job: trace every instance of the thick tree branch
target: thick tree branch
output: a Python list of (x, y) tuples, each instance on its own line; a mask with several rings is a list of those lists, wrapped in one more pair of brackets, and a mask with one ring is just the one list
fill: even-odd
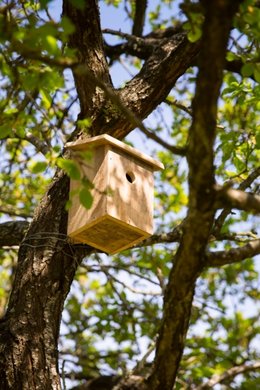
[[(229, 251), (223, 251), (209, 252), (207, 255), (207, 266), (220, 266), (234, 262), (239, 262), (244, 259), (259, 254), (259, 240), (253, 240), (242, 247), (235, 248)], [(23, 240), (30, 224), (26, 221), (8, 221), (0, 224), (0, 247), (6, 247), (19, 246)], [(180, 242), (183, 232), (183, 223), (168, 233), (155, 234), (145, 240), (140, 244), (135, 247), (152, 246), (150, 245), (158, 244)], [(219, 239), (239, 241), (239, 236), (225, 235)], [(82, 246), (82, 253), (88, 254), (91, 248), (88, 245)], [(64, 235), (63, 240), (67, 239)], [(30, 243), (27, 239), (27, 243), (30, 244)]]
[[(136, 35), (138, 34), (133, 35), (127, 34), (122, 32), (109, 29), (104, 29), (102, 33), (116, 35), (123, 38), (127, 40), (127, 42), (122, 43), (114, 45), (105, 44), (105, 51), (107, 56), (113, 60), (117, 59), (120, 55), (125, 54), (135, 56), (141, 59), (147, 59), (151, 54), (154, 49), (158, 44), (159, 40), (164, 38), (168, 38), (178, 33), (183, 32), (182, 23), (174, 27), (169, 27), (164, 30), (160, 30), (154, 31), (147, 35), (141, 38)], [(244, 64), (242, 60), (238, 59), (234, 60), (225, 62), (225, 70), (231, 72), (236, 73), (241, 75), (241, 70)], [(192, 66), (197, 66), (197, 61), (195, 60)], [(249, 77), (254, 80), (255, 80), (254, 76), (252, 75)]]
[[(159, 234), (155, 234), (135, 246), (136, 248), (141, 247), (149, 246), (157, 244), (177, 243), (180, 242), (181, 238), (183, 234), (183, 228), (185, 223), (185, 219), (183, 222), (171, 231)], [(250, 241), (255, 241), (258, 237), (257, 235), (251, 232), (241, 233), (227, 233), (219, 235), (216, 237), (213, 235), (210, 236), (210, 241), (232, 241), (240, 243), (247, 243)]]
[(7, 246), (15, 246), (20, 245), (21, 241), (22, 241), (29, 226), (29, 222), (25, 221), (9, 221), (0, 224), (0, 247)]
[(146, 60), (152, 53), (155, 47), (159, 44), (158, 40), (151, 38), (139, 37), (118, 31), (113, 30), (109, 29), (104, 29), (102, 33), (107, 34), (116, 35), (123, 38), (127, 40), (127, 42), (120, 43), (116, 45), (110, 45), (105, 42), (105, 52), (112, 62), (117, 59), (123, 54), (135, 56), (138, 58)]
[[(121, 111), (121, 113), (132, 127), (137, 127), (147, 136), (173, 153), (179, 155), (186, 156), (186, 148), (172, 145), (165, 141), (154, 133), (148, 130), (141, 121), (122, 101), (118, 93), (106, 83), (94, 75), (87, 65), (83, 66), (76, 61), (67, 60), (66, 58), (58, 59), (53, 59), (33, 51), (25, 51), (21, 48), (16, 50), (27, 58), (39, 60), (44, 63), (64, 69), (68, 67), (73, 70), (74, 74), (78, 73), (87, 77), (89, 81), (100, 88), (116, 109)], [(45, 144), (40, 144), (41, 141), (30, 135), (25, 139), (30, 142), (40, 151), (45, 155), (50, 147), (43, 148)], [(84, 131), (82, 136), (85, 136)], [(74, 137), (75, 133), (71, 136)]]
[(216, 195), (215, 208), (234, 208), (247, 211), (254, 213), (260, 213), (260, 195), (253, 194), (239, 190), (234, 189), (229, 187), (216, 187)]
[[(190, 197), (188, 218), (184, 228), (180, 235), (181, 242), (170, 277), (165, 299), (163, 322), (157, 347), (154, 370), (148, 386), (152, 389), (172, 389), (182, 352), (189, 319), (196, 278), (205, 264), (201, 259), (205, 259), (205, 248), (208, 241), (214, 214), (213, 167), (213, 144), (215, 136), (216, 107), (225, 55), (225, 48), (232, 17), (239, 1), (224, 0), (220, 1), (204, 2), (207, 9), (202, 41), (194, 44), (188, 42), (184, 34), (167, 37), (150, 53), (140, 73), (123, 88), (118, 91), (119, 99), (117, 100), (111, 83), (105, 58), (100, 30), (97, 0), (84, 1), (86, 6), (83, 12), (73, 7), (73, 1), (64, 0), (64, 14), (73, 20), (76, 28), (70, 40), (70, 46), (78, 50), (78, 60), (73, 70), (81, 106), (80, 118), (91, 117), (93, 125), (90, 131), (91, 135), (97, 135), (105, 132), (122, 139), (165, 98), (176, 81), (193, 62), (202, 45), (202, 51), (199, 64), (200, 69), (194, 106), (194, 116), (188, 151)], [(35, 380), (34, 386), (40, 388), (43, 383), (52, 383), (55, 388), (59, 389), (59, 376), (57, 370), (57, 343), (61, 313), (65, 298), (70, 288), (76, 270), (84, 255), (91, 253), (91, 248), (87, 251), (79, 246), (69, 244), (66, 239), (67, 214), (64, 208), (68, 197), (68, 179), (63, 173), (58, 171), (51, 185), (35, 213), (33, 221), (20, 249), (16, 277), (7, 313), (1, 324), (1, 336), (5, 346), (0, 355), (0, 379), (4, 378), (6, 388), (11, 388), (15, 378), (19, 378), (28, 387), (26, 372), (22, 371), (22, 361), (17, 360), (10, 377), (4, 376), (8, 366), (12, 364), (14, 356), (19, 353), (19, 357), (40, 374)], [(141, 377), (130, 377), (121, 385), (119, 382), (117, 389), (136, 388), (141, 389), (146, 385)], [(34, 338), (30, 338), (30, 327), (36, 333)]]
[(254, 240), (241, 247), (233, 248), (227, 251), (219, 251), (211, 252), (206, 255), (206, 266), (215, 267), (222, 266), (228, 264), (236, 263), (246, 259), (260, 254), (260, 239)]
[[(238, 186), (238, 190), (244, 191), (245, 190), (250, 187), (253, 182), (260, 176), (260, 167), (258, 167), (248, 175), (248, 177)], [(225, 208), (221, 213), (217, 219), (216, 218), (214, 229), (214, 235), (218, 236), (225, 221), (225, 220), (229, 214), (230, 214), (231, 210), (230, 208)]]
[(104, 29), (102, 33), (107, 34), (116, 35), (123, 38), (126, 42), (115, 45), (111, 45), (105, 44), (105, 53), (112, 61), (118, 58), (122, 54), (126, 54), (135, 56), (141, 59), (147, 60), (157, 46), (161, 44), (162, 40), (170, 38), (177, 34), (183, 32), (181, 23), (174, 27), (169, 27), (164, 30), (156, 30), (143, 37), (140, 37), (133, 35), (114, 30), (108, 29)]
[(220, 375), (214, 375), (210, 380), (205, 383), (201, 385), (196, 387), (194, 390), (207, 390), (212, 388), (216, 385), (224, 382), (227, 380), (233, 379), (237, 375), (246, 373), (252, 371), (256, 371), (260, 369), (260, 362), (254, 362), (256, 363), (249, 364), (245, 364), (238, 366), (233, 367), (229, 369), (224, 373)]
[[(80, 64), (85, 65), (90, 69), (94, 76), (108, 85), (112, 85), (109, 72), (108, 66), (104, 52), (104, 48), (100, 25), (100, 17), (97, 2), (96, 0), (85, 1), (83, 10), (74, 6), (72, 1), (67, 0), (63, 0), (63, 15), (69, 18), (72, 22), (75, 28), (74, 32), (70, 35), (69, 44), (71, 48), (76, 49), (78, 58)], [(88, 77), (83, 73), (75, 70), (73, 73), (79, 97), (81, 111), (80, 118), (93, 117), (96, 111), (96, 106), (101, 105), (104, 100), (104, 95)]]
[(198, 59), (199, 69), (195, 96), (193, 102), (193, 120), (190, 132), (190, 138), (187, 156), (189, 167), (189, 210), (183, 230), (183, 235), (174, 260), (174, 264), (169, 277), (169, 282), (165, 293), (163, 318), (157, 345), (153, 371), (149, 381), (149, 386), (154, 390), (164, 389), (169, 390), (173, 388), (183, 349), (190, 316), (194, 291), (196, 280), (204, 265), (202, 261), (210, 234), (214, 218), (213, 206), (214, 202), (214, 191), (213, 186), (214, 182), (213, 147), (215, 135), (217, 108), (217, 102), (222, 81), (222, 75), (225, 62), (226, 47), (233, 16), (240, 2), (228, 0), (220, 2), (216, 0), (210, 2), (202, 1), (205, 11), (205, 20), (202, 32), (202, 45), (200, 54)]
[[(105, 132), (117, 138), (122, 139), (137, 126), (149, 136), (174, 153), (184, 155), (186, 150), (169, 144), (146, 130), (142, 124), (141, 120), (147, 117), (167, 96), (176, 81), (187, 69), (192, 63), (200, 48), (200, 42), (193, 44), (187, 40), (185, 34), (181, 33), (162, 40), (160, 45), (156, 46), (138, 75), (131, 80), (126, 86), (115, 93), (107, 73), (107, 64), (101, 61), (103, 47), (99, 45), (91, 58), (84, 54), (87, 41), (83, 45), (83, 50), (76, 61), (68, 58), (53, 59), (34, 50), (28, 50), (21, 45), (14, 49), (25, 57), (38, 60), (50, 65), (63, 68), (70, 67), (73, 72), (81, 104), (81, 111), (80, 118), (92, 117), (92, 126), (90, 130), (91, 135), (97, 135)], [(76, 47), (80, 50), (82, 32), (79, 27), (71, 40), (72, 47)], [(77, 26), (87, 22), (82, 14), (77, 21)], [(69, 17), (70, 6), (63, 12)], [(100, 108), (95, 110), (95, 114), (91, 111), (94, 106)], [(92, 60), (95, 66), (90, 66)], [(72, 11), (72, 18), (76, 17)]]
[(147, 0), (136, 0), (135, 3), (135, 9), (134, 22), (132, 30), (133, 35), (140, 36), (142, 35), (145, 19), (145, 17), (147, 6)]
[[(176, 81), (185, 71), (189, 67), (200, 48), (200, 43), (191, 44), (186, 38), (185, 34), (179, 34), (167, 39), (163, 40), (161, 46), (156, 47), (153, 53), (145, 63), (140, 72), (130, 81), (126, 85), (126, 86), (118, 91), (120, 97), (124, 105), (135, 114), (138, 118), (143, 119), (147, 117), (155, 108), (159, 104), (164, 100), (174, 85)], [(102, 111), (102, 113), (92, 125), (99, 130), (106, 128), (108, 133), (121, 140), (124, 137), (134, 128), (131, 123), (126, 122), (124, 117), (120, 112), (116, 111), (108, 103)]]
[(86, 64), (84, 67), (76, 64), (71, 65), (75, 68), (74, 74), (79, 73), (92, 83), (102, 88), (109, 100), (101, 109), (99, 115), (93, 119), (92, 128), (92, 133), (96, 135), (105, 132), (119, 139), (123, 138), (132, 130), (138, 126), (146, 135), (176, 154), (185, 155), (185, 149), (171, 145), (166, 142), (147, 130), (142, 123), (141, 120), (151, 113), (159, 103), (165, 99), (175, 82), (187, 68), (194, 57), (198, 54), (200, 43), (192, 44), (188, 42), (184, 34), (180, 34), (172, 38), (163, 42), (162, 46), (158, 46), (154, 52), (149, 58), (138, 75), (134, 78), (122, 89), (115, 93), (111, 87), (100, 79), (91, 74)]
[(148, 238), (143, 241), (138, 245), (135, 247), (139, 247), (148, 246), (160, 243), (166, 243), (179, 242), (183, 233), (183, 224), (180, 224), (170, 232), (168, 233), (155, 234)]
[[(17, 388), (17, 383), (21, 383), (24, 388), (34, 387), (41, 388), (52, 387), (56, 389), (60, 389), (60, 378), (57, 367), (57, 346), (61, 316), (65, 299), (70, 289), (77, 268), (85, 254), (78, 245), (74, 247), (66, 240), (67, 220), (67, 214), (65, 207), (68, 198), (69, 186), (69, 179), (63, 172), (57, 171), (51, 185), (36, 210), (31, 224), (20, 248), (13, 287), (5, 317), (1, 320), (0, 342), (2, 347), (0, 353), (0, 378), (1, 386), (6, 389)], [(72, 2), (64, 1), (64, 13), (72, 19), (77, 27), (70, 41), (70, 46), (83, 50), (78, 52), (79, 63), (86, 64), (93, 70), (93, 75), (109, 85), (110, 80), (108, 69), (103, 52), (102, 39), (96, 0), (85, 1), (86, 6), (84, 12), (74, 8)], [(105, 97), (103, 91), (84, 76), (76, 73), (75, 77), (83, 115), (95, 117), (95, 113), (100, 109)], [(33, 378), (24, 370), (25, 366), (30, 368), (31, 372), (38, 372)]]
[[(64, 10), (64, 14), (70, 18), (75, 25), (76, 29), (70, 41), (70, 45), (80, 51), (79, 61), (82, 65), (81, 70), (75, 68), (74, 75), (81, 104), (81, 118), (91, 116), (93, 121), (91, 131), (92, 135), (100, 134), (105, 132), (117, 138), (122, 139), (136, 126), (126, 120), (120, 109), (115, 109), (114, 105), (109, 101), (105, 101), (104, 94), (98, 95), (98, 89), (95, 89), (96, 85), (88, 76), (89, 72), (84, 72), (84, 65), (88, 68), (90, 63), (97, 67), (94, 75), (103, 83), (107, 84), (108, 88), (112, 87), (107, 72), (102, 42), (98, 41), (95, 45), (95, 51), (92, 47), (94, 42), (89, 42), (90, 47), (88, 47), (88, 42), (94, 33), (92, 29), (96, 27), (91, 26), (92, 22), (88, 24), (89, 18), (97, 18), (97, 15), (88, 14), (88, 5), (83, 12), (76, 12), (69, 1), (65, 0)], [(139, 74), (130, 81), (125, 87), (118, 91), (119, 97), (126, 108), (133, 112), (137, 118), (142, 119), (146, 118), (155, 108), (160, 103), (164, 100), (176, 81), (187, 69), (191, 65), (199, 50), (201, 44), (198, 42), (194, 44), (189, 42), (186, 38), (185, 34), (178, 34), (162, 40), (155, 48), (145, 63)], [(93, 99), (99, 105), (100, 109), (95, 111), (95, 115), (90, 111), (89, 106), (93, 105)], [(87, 24), (91, 30), (84, 33), (82, 30)]]

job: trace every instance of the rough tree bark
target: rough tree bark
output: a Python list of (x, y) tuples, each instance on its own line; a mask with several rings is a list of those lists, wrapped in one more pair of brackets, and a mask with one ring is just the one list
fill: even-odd
[(199, 72), (197, 80), (195, 96), (193, 102), (193, 119), (190, 134), (187, 156), (189, 168), (189, 209), (184, 228), (184, 232), (173, 265), (164, 299), (164, 314), (158, 340), (153, 372), (149, 380), (152, 389), (172, 389), (184, 347), (185, 337), (188, 327), (196, 280), (205, 265), (205, 251), (213, 225), (215, 212), (214, 207), (215, 194), (214, 189), (214, 151), (213, 147), (215, 138), (217, 107), (217, 102), (222, 81), (222, 73), (224, 68), (226, 48), (233, 16), (240, 2), (230, 1), (214, 1), (210, 2), (202, 1), (205, 11), (205, 20), (202, 30), (202, 45), (198, 60)]
[[(193, 107), (194, 117), (188, 150), (190, 198), (190, 208), (183, 235), (170, 277), (165, 297), (163, 321), (158, 342), (153, 372), (148, 382), (149, 389), (172, 389), (183, 350), (189, 319), (195, 283), (196, 279), (204, 265), (205, 249), (213, 222), (214, 212), (211, 205), (214, 200), (213, 179), (213, 145), (215, 133), (216, 106), (224, 61), (224, 54), (233, 15), (240, 1), (221, 0), (209, 2), (203, 1), (206, 11), (206, 16), (202, 41), (192, 45), (181, 32), (164, 38), (154, 47), (139, 74), (117, 93), (123, 103), (141, 119), (145, 118), (158, 104), (164, 100), (176, 81), (194, 61), (201, 47), (199, 80)], [(91, 253), (91, 249), (82, 250), (70, 245), (66, 239), (67, 214), (64, 207), (68, 196), (68, 179), (63, 172), (58, 170), (49, 189), (35, 212), (32, 222), (20, 247), (14, 284), (6, 314), (0, 323), (0, 382), (2, 390), (39, 389), (60, 389), (57, 346), (61, 313), (78, 265), (84, 257)], [(106, 132), (120, 139), (125, 136), (135, 127), (126, 118), (106, 97), (105, 93), (89, 79), (84, 71), (84, 66), (111, 89), (112, 87), (103, 47), (97, 4), (96, 0), (87, 0), (84, 11), (77, 10), (69, 0), (64, 0), (63, 13), (75, 22), (76, 29), (70, 39), (70, 46), (76, 48), (81, 66), (73, 71), (81, 108), (80, 118), (90, 117), (93, 124), (89, 132), (90, 137)], [(141, 379), (128, 378), (117, 385), (117, 389), (130, 388), (146, 388), (146, 383)], [(138, 22), (140, 31), (142, 22)]]

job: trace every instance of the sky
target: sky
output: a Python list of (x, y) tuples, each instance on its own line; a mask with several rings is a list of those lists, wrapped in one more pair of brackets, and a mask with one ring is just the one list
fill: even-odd
[[(129, 21), (125, 16), (124, 7), (124, 1), (120, 3), (118, 7), (108, 6), (104, 0), (99, 1), (101, 26), (102, 29), (108, 29), (117, 30), (122, 32), (131, 34), (131, 25)], [(151, 140), (149, 140), (138, 128), (126, 137), (126, 141), (131, 143), (140, 150), (145, 153), (151, 154), (155, 158), (157, 151), (162, 150), (161, 146)], [(137, 70), (133, 67), (127, 69), (117, 63), (111, 67), (110, 72), (113, 83), (115, 88), (119, 88), (124, 83), (132, 77), (132, 74), (136, 74)], [(55, 20), (59, 20), (62, 12), (62, 0), (53, 0), (50, 4), (50, 13)], [(108, 44), (116, 44), (122, 41), (117, 37), (106, 33), (105, 38)], [(157, 4), (162, 2), (156, 0), (148, 1), (148, 12), (152, 11), (156, 9)], [(171, 122), (171, 110), (164, 106), (164, 115), (165, 121)], [(145, 126), (152, 127), (155, 114), (151, 114), (144, 122)], [(172, 15), (178, 14), (179, 12), (178, 4), (180, 3), (180, 0), (175, 1), (173, 9), (170, 11)], [(169, 17), (169, 7), (165, 5), (162, 9), (162, 16)], [(146, 23), (144, 33), (150, 33)], [(128, 71), (128, 69), (131, 73), (131, 76)]]
[[(104, 1), (100, 1), (100, 5), (101, 19), (102, 28), (110, 28), (114, 30), (121, 30), (122, 32), (131, 33), (131, 27), (129, 23), (122, 14), (122, 10), (120, 7), (116, 9), (112, 7), (107, 7)], [(154, 154), (154, 149), (158, 150), (161, 148), (152, 141), (147, 141), (146, 137), (138, 130), (136, 130), (127, 137), (127, 140), (134, 142), (135, 146), (142, 151), (150, 154)], [(118, 65), (112, 69), (111, 76), (116, 87), (120, 86), (125, 79), (129, 77), (126, 70), (122, 66)], [(51, 3), (52, 16), (53, 15), (58, 19), (61, 13), (61, 0), (56, 0)], [(106, 37), (110, 43), (117, 43), (117, 37), (112, 37), (107, 35)], [(144, 123), (152, 124), (153, 118), (152, 116)], [(157, 2), (151, 0), (149, 3), (153, 5)], [(164, 111), (165, 118), (167, 121), (167, 111)]]

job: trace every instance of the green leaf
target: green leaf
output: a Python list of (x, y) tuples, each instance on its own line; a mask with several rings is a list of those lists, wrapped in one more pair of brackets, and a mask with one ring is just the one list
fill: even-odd
[(87, 161), (91, 161), (91, 160), (93, 157), (93, 151), (89, 150), (84, 150), (86, 151), (80, 151), (79, 154), (81, 158)]
[(92, 124), (92, 122), (90, 118), (86, 118), (82, 120), (78, 120), (77, 123), (78, 128), (82, 129), (83, 130), (87, 130)]
[(40, 3), (40, 7), (42, 8), (46, 8), (46, 7), (48, 4), (49, 3), (53, 0), (40, 0), (39, 3)]
[(70, 178), (76, 180), (80, 180), (81, 176), (80, 170), (76, 162), (67, 159), (59, 158), (57, 161), (57, 165), (61, 168), (68, 174)]
[(254, 71), (253, 72), (255, 80), (259, 83), (260, 83), (260, 65), (258, 64), (257, 63), (254, 67)]
[(72, 200), (69, 199), (66, 203), (65, 207), (66, 211), (68, 211), (72, 205)]
[(45, 171), (45, 170), (47, 167), (47, 163), (42, 161), (38, 161), (34, 163), (33, 164), (30, 168), (31, 172), (36, 174), (41, 172)]
[(53, 54), (57, 54), (58, 50), (58, 46), (57, 39), (51, 35), (47, 35), (45, 39), (46, 43), (45, 45), (49, 53)]
[(11, 131), (10, 127), (6, 126), (7, 125), (3, 125), (1, 126), (0, 127), (0, 139), (3, 139), (9, 135)]
[(42, 102), (45, 108), (48, 109), (50, 108), (52, 103), (52, 99), (50, 95), (47, 91), (45, 91), (42, 89), (40, 89), (40, 94), (42, 98)]
[(71, 21), (70, 20), (70, 19), (65, 16), (63, 16), (60, 24), (61, 24), (62, 27), (65, 34), (69, 35), (73, 33), (75, 31), (75, 27)]
[(249, 63), (247, 63), (242, 66), (241, 73), (243, 77), (248, 77), (252, 75), (254, 71), (254, 67), (253, 64)]
[(255, 135), (256, 139), (256, 148), (259, 149), (260, 149), (260, 132), (256, 133), (256, 137)]
[(195, 26), (193, 30), (189, 32), (187, 36), (188, 36), (189, 41), (193, 43), (197, 41), (201, 38), (202, 32), (201, 28), (196, 26)]
[(228, 52), (226, 56), (226, 60), (230, 62), (237, 59), (238, 56), (234, 53), (232, 52)]
[(92, 206), (93, 200), (93, 198), (89, 190), (85, 187), (81, 189), (79, 195), (80, 203), (87, 209), (88, 209)]

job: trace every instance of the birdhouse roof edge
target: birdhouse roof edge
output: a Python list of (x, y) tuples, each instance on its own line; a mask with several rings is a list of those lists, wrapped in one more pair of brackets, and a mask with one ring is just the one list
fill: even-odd
[(83, 139), (79, 139), (73, 142), (68, 142), (65, 144), (65, 148), (76, 150), (86, 150), (90, 146), (113, 145), (113, 146), (125, 151), (127, 153), (134, 156), (138, 159), (144, 162), (151, 167), (153, 171), (163, 170), (165, 166), (161, 162), (138, 150), (111, 136), (107, 134), (103, 134), (97, 136)]

